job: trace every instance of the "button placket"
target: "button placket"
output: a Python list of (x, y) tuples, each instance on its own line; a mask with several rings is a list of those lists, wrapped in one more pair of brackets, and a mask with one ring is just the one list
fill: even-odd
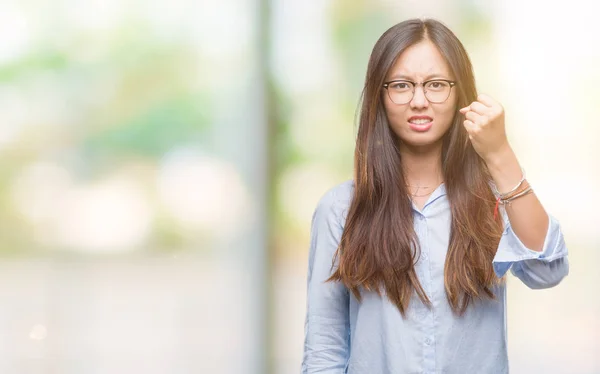
[(427, 243), (426, 242), (428, 228), (427, 230), (427, 221), (425, 216), (424, 215), (420, 215), (419, 217), (420, 221), (420, 225), (419, 230), (424, 243), (421, 247), (421, 257), (422, 261), (426, 261), (429, 259)]

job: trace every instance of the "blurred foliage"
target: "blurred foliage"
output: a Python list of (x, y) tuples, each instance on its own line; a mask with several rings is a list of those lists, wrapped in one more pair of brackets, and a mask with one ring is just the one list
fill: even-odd
[(164, 102), (144, 108), (132, 118), (123, 122), (92, 134), (88, 134), (82, 144), (82, 153), (86, 155), (90, 165), (94, 165), (94, 158), (103, 156), (120, 159), (132, 155), (140, 155), (153, 159), (157, 159), (176, 146), (183, 144), (193, 144), (207, 147), (206, 138), (202, 131), (208, 129), (208, 97), (188, 95), (185, 98), (170, 97)]
[[(121, 25), (101, 35), (99, 31), (65, 35), (56, 34), (40, 35), (40, 42), (33, 44), (31, 50), (16, 58), (0, 64), (0, 88), (19, 101), (31, 97), (30, 108), (33, 120), (17, 124), (17, 136), (0, 149), (0, 215), (1, 253), (41, 253), (42, 246), (35, 237), (35, 228), (15, 210), (12, 191), (15, 178), (33, 162), (42, 161), (53, 162), (69, 171), (74, 177), (82, 182), (101, 179), (131, 162), (155, 164), (168, 152), (178, 147), (186, 146), (203, 149), (211, 148), (208, 134), (214, 115), (210, 88), (197, 81), (198, 52), (183, 39), (159, 39), (150, 25), (137, 21), (127, 25)], [(200, 232), (194, 240), (182, 234), (181, 227), (160, 213), (150, 236), (148, 250), (159, 248), (170, 249), (184, 247), (203, 236)], [(35, 113), (52, 104), (61, 116), (42, 117), (44, 112)]]
[(38, 51), (32, 51), (27, 55), (15, 61), (3, 64), (0, 64), (0, 83), (5, 83), (21, 79), (25, 76), (30, 75), (35, 72), (42, 71), (58, 71), (69, 67), (69, 57), (62, 52), (57, 50), (42, 50)]

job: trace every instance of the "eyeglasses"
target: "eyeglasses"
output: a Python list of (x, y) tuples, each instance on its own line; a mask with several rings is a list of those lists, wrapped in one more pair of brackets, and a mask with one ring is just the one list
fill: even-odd
[(419, 83), (406, 80), (395, 80), (384, 83), (383, 86), (387, 91), (391, 101), (398, 105), (407, 104), (413, 99), (416, 86), (421, 84), (423, 87), (425, 96), (430, 103), (441, 103), (446, 101), (449, 97), (452, 89), (457, 83), (453, 81), (444, 79), (435, 79)]

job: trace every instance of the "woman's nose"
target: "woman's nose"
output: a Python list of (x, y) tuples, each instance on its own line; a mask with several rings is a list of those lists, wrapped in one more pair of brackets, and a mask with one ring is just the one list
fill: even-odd
[(429, 102), (428, 101), (425, 95), (424, 89), (420, 86), (416, 86), (415, 89), (413, 97), (410, 103), (412, 108), (420, 108), (427, 107)]

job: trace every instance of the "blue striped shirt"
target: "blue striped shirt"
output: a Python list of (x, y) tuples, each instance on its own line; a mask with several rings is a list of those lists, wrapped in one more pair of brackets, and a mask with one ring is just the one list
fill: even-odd
[[(382, 298), (375, 293), (362, 290), (362, 301), (358, 302), (342, 283), (325, 281), (332, 273), (332, 259), (341, 237), (354, 186), (351, 180), (330, 189), (321, 199), (313, 215), (309, 256), (307, 305), (302, 373), (343, 374), (413, 374), (469, 374), (499, 374), (508, 373), (506, 330), (506, 285), (501, 283), (493, 288), (497, 300), (477, 300), (469, 306), (464, 316), (460, 317), (453, 313), (447, 300), (444, 285), (444, 265), (450, 237), (451, 212), (444, 184), (436, 189), (420, 211), (413, 205), (414, 226), (421, 249), (421, 255), (415, 267), (420, 281), (433, 306), (428, 309), (417, 296), (412, 298), (405, 319), (382, 292)], [(567, 249), (558, 222), (551, 216), (542, 252), (537, 252), (526, 248), (512, 230), (507, 215), (503, 211), (504, 229), (492, 266), (500, 278), (509, 270), (531, 289), (555, 287), (568, 273)]]

